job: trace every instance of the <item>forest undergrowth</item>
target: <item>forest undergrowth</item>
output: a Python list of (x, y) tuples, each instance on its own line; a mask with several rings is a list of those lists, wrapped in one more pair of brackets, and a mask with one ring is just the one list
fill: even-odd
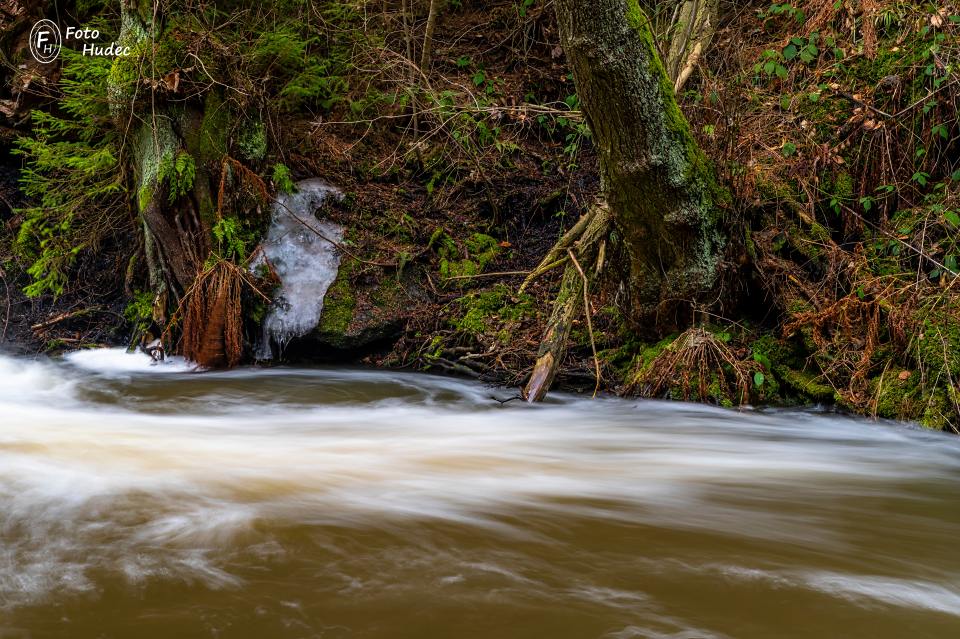
[[(11, 126), (22, 167), (21, 194), (26, 204), (6, 213), (2, 263), (28, 296), (14, 301), (32, 320), (23, 332), (45, 350), (128, 340), (159, 321), (175, 350), (183, 332), (157, 311), (134, 202), (136, 177), (129, 161), (136, 142), (123, 134), (108, 86), (128, 87), (129, 118), (147, 120), (150, 101), (201, 112), (200, 141), (158, 159), (156, 171), (173, 200), (192, 198), (212, 252), (202, 265), (208, 282), (226, 282), (218, 296), (236, 308), (218, 321), (228, 327), (232, 363), (257, 340), (270, 278), (239, 284), (236, 275), (254, 256), (271, 197), (302, 177), (321, 176), (347, 194), (322, 213), (349, 228), (340, 283), (334, 286), (326, 313), (348, 325), (370, 306), (403, 321), (389, 348), (361, 355), (372, 364), (443, 371), (519, 387), (529, 375), (563, 269), (552, 263), (525, 287), (523, 283), (556, 243), (593, 206), (600, 189), (596, 155), (558, 36), (552, 3), (539, 0), (344, 2), (284, 1), (257, 8), (187, 6), (171, 12), (162, 38), (131, 65), (90, 65), (65, 56), (60, 77), (34, 89), (30, 120)], [(589, 289), (585, 313), (575, 322), (559, 380), (564, 387), (723, 404), (818, 404), (957, 432), (960, 420), (960, 8), (951, 3), (809, 0), (795, 3), (718, 2), (715, 30), (677, 95), (684, 114), (731, 197), (721, 214), (733, 232), (715, 301), (698, 305), (692, 325), (635, 327), (618, 311), (621, 292), (602, 276)], [(675, 2), (644, 2), (664, 48), (681, 28)], [(110, 2), (77, 9), (77, 20), (95, 20), (119, 34), (119, 16)], [(206, 212), (194, 185), (205, 172), (221, 192)], [(194, 324), (204, 324), (203, 303), (173, 300), (192, 314)]]

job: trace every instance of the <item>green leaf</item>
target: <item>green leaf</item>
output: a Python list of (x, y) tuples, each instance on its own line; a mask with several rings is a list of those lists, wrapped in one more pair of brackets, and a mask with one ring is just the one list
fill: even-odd
[(764, 373), (758, 371), (754, 373), (754, 382), (755, 386), (759, 388), (763, 385), (765, 381), (765, 377)]

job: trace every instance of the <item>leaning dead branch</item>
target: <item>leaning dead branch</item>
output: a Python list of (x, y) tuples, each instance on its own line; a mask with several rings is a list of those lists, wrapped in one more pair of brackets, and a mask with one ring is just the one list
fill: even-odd
[[(538, 351), (538, 358), (522, 396), (529, 402), (538, 402), (543, 400), (552, 385), (565, 354), (573, 322), (583, 309), (589, 314), (588, 291), (592, 278), (586, 274), (596, 274), (596, 265), (610, 227), (610, 211), (606, 202), (599, 202), (570, 232), (566, 234), (550, 252), (545, 261), (556, 262), (550, 257), (558, 251), (557, 247), (563, 245), (571, 262), (566, 267), (558, 294)], [(580, 256), (579, 261), (574, 258), (570, 248), (576, 248)], [(587, 266), (582, 269), (581, 263)], [(579, 234), (572, 232), (578, 230)]]

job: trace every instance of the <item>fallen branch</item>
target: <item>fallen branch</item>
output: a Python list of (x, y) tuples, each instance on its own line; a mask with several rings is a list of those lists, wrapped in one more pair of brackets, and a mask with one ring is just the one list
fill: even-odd
[(537, 267), (530, 273), (521, 286), (517, 293), (523, 293), (534, 280), (550, 270), (566, 262), (567, 258), (564, 254), (567, 249), (583, 236), (588, 226), (595, 216), (598, 207), (594, 207), (584, 214), (570, 230), (566, 232), (548, 253)]
[[(538, 357), (529, 380), (522, 393), (524, 398), (530, 403), (542, 401), (551, 387), (565, 353), (573, 321), (579, 313), (582, 304), (588, 303), (587, 291), (590, 279), (574, 258), (565, 269), (560, 288), (538, 352)], [(550, 252), (547, 258), (556, 254), (558, 246), (565, 245), (562, 250), (568, 251), (567, 259), (572, 257), (570, 249), (574, 230), (580, 230), (580, 236), (576, 243), (583, 262), (589, 265), (596, 264), (600, 248), (608, 232), (610, 216), (609, 209), (605, 202), (599, 202), (581, 220), (571, 232), (564, 236)]]
[(442, 278), (446, 281), (470, 279), (489, 277), (511, 276), (528, 275), (531, 271), (506, 271), (504, 272), (495, 272), (470, 275), (453, 276)]
[(95, 312), (104, 310), (99, 307), (91, 307), (62, 313), (37, 324), (32, 325), (31, 329), (36, 332), (40, 332), (65, 321), (88, 315)]

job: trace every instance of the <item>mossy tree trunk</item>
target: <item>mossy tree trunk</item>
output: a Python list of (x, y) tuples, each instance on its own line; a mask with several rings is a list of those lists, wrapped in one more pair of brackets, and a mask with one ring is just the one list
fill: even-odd
[(186, 142), (196, 136), (200, 125), (188, 107), (170, 108), (160, 86), (153, 79), (162, 70), (155, 68), (156, 52), (161, 46), (163, 16), (154, 13), (152, 4), (121, 0), (122, 27), (119, 40), (134, 52), (132, 56), (117, 58), (112, 75), (111, 95), (115, 102), (114, 109), (117, 125), (130, 132), (132, 162), (136, 175), (137, 207), (144, 224), (145, 244), (152, 288), (171, 290), (176, 298), (191, 286), (210, 250), (210, 219), (202, 220), (201, 211), (212, 208), (208, 175), (204, 166), (197, 170), (197, 160), (190, 152), (191, 145)]
[(725, 246), (720, 209), (724, 194), (714, 181), (711, 167), (695, 141), (675, 99), (674, 88), (657, 53), (650, 22), (635, 0), (557, 0), (556, 7), (562, 42), (575, 80), (578, 94), (599, 155), (604, 192), (617, 233), (629, 263), (624, 277), (629, 299), (624, 308), (629, 319), (646, 326), (653, 318), (675, 320), (670, 311), (690, 309), (717, 284), (722, 252)]
[[(220, 169), (226, 153), (227, 110), (215, 89), (210, 90), (203, 101), (186, 101), (178, 93), (176, 69), (166, 69), (161, 53), (164, 49), (163, 16), (156, 12), (152, 3), (121, 0), (122, 25), (120, 43), (131, 48), (132, 55), (117, 58), (112, 69), (110, 93), (116, 126), (128, 132), (127, 154), (135, 174), (137, 208), (143, 224), (144, 245), (151, 289), (155, 292), (154, 319), (162, 328), (193, 284), (211, 253), (211, 229), (217, 214), (214, 195), (218, 188)], [(224, 364), (214, 357), (201, 365), (216, 367)]]

